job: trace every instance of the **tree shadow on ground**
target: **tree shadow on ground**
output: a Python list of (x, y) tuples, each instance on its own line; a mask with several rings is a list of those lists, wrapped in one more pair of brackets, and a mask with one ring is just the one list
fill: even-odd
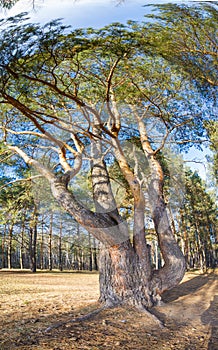
[(202, 314), (201, 319), (202, 323), (205, 325), (210, 325), (211, 329), (211, 334), (210, 339), (208, 345), (208, 350), (217, 350), (218, 348), (218, 295), (215, 295), (213, 300), (212, 300), (208, 309)]
[[(156, 314), (165, 323), (166, 327), (161, 329), (145, 314), (141, 314), (133, 308), (126, 308), (106, 309), (81, 322), (81, 317), (97, 309), (100, 305), (97, 303), (89, 303), (84, 306), (73, 306), (72, 311), (56, 308), (56, 297), (52, 300), (52, 291), (44, 293), (39, 299), (18, 309), (19, 314), (13, 320), (14, 310), (11, 308), (11, 315), (8, 314), (8, 320), (5, 324), (0, 335), (0, 350), (28, 350), (32, 349), (41, 350), (97, 349), (102, 350), (111, 349), (130, 350), (134, 349), (143, 350), (158, 350), (162, 349), (193, 350), (213, 350), (218, 349), (217, 344), (217, 308), (218, 297), (213, 296), (215, 289), (215, 272), (208, 275), (197, 275), (189, 281), (181, 283), (181, 285), (165, 293), (165, 302), (173, 301), (183, 296), (188, 296), (189, 303), (186, 305), (191, 305), (192, 301), (192, 294), (198, 294), (199, 299), (204, 298), (204, 294), (210, 286), (214, 284), (214, 288), (210, 288), (210, 296), (207, 303), (214, 298), (207, 310), (200, 312), (201, 322), (198, 317), (198, 322), (193, 331), (188, 320), (178, 320), (169, 313), (179, 302), (173, 303), (165, 309), (159, 309), (159, 313), (152, 309), (152, 313)], [(203, 335), (208, 334), (208, 328), (211, 327), (211, 331), (210, 340), (208, 345), (202, 343), (202, 328), (205, 327)], [(75, 322), (76, 317), (79, 321)]]
[(187, 281), (180, 284), (174, 288), (163, 293), (162, 298), (162, 299), (164, 303), (168, 303), (176, 300), (181, 297), (197, 292), (197, 291), (211, 280), (215, 280), (216, 278), (215, 274), (213, 272), (207, 275), (199, 275)]
[[(18, 337), (0, 347), (1, 350), (14, 350), (18, 349), (27, 350), (33, 349), (40, 350), (47, 350), (51, 349), (55, 350), (84, 349), (113, 350), (111, 349), (130, 350), (134, 349), (143, 350), (158, 350), (163, 349), (192, 350), (205, 349), (199, 340), (199, 333), (192, 338), (179, 336), (185, 331), (181, 326), (179, 333), (171, 328), (167, 328), (161, 329), (146, 316), (132, 308), (117, 308), (106, 309), (90, 318), (83, 321), (73, 322), (74, 317), (78, 318), (96, 309), (100, 305), (94, 304), (86, 307), (78, 309), (74, 316), (69, 313), (60, 313), (58, 318), (61, 322), (55, 321), (54, 315), (50, 315), (43, 320), (37, 319), (32, 324), (32, 319), (26, 320)], [(216, 350), (214, 346), (208, 350)]]

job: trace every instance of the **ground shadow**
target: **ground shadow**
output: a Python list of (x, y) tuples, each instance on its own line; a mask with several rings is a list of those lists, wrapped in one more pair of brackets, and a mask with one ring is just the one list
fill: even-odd
[(215, 295), (213, 300), (212, 300), (208, 309), (202, 314), (201, 319), (202, 323), (206, 325), (206, 324), (210, 325), (211, 329), (211, 334), (210, 339), (208, 345), (208, 350), (217, 350), (218, 348), (218, 295)]
[(213, 272), (207, 275), (199, 275), (187, 281), (180, 284), (174, 288), (163, 293), (162, 298), (163, 302), (167, 303), (170, 302), (174, 301), (183, 296), (189, 295), (196, 292), (211, 280), (215, 280), (216, 278), (215, 274)]
[[(130, 308), (107, 309), (99, 313), (93, 313), (91, 318), (82, 317), (92, 312), (101, 306), (97, 303), (91, 303), (81, 307), (77, 307), (73, 305), (72, 311), (63, 312), (63, 310), (56, 307), (56, 298), (52, 299), (52, 291), (43, 291), (42, 295), (39, 299), (39, 303), (33, 298), (33, 305), (27, 304), (23, 317), (20, 311), (20, 318), (13, 320), (14, 309), (11, 309), (11, 315), (7, 314), (10, 323), (6, 319), (2, 334), (0, 334), (0, 350), (25, 350), (36, 349), (43, 350), (54, 349), (58, 350), (79, 349), (94, 349), (104, 350), (118, 349), (122, 350), (135, 349), (139, 350), (180, 349), (183, 345), (183, 349), (196, 350), (200, 349), (205, 350), (213, 350), (218, 349), (217, 342), (217, 312), (218, 296), (216, 296), (210, 306), (201, 316), (202, 325), (200, 324), (198, 329), (191, 331), (190, 326), (187, 322), (178, 322), (168, 314), (157, 314), (161, 320), (165, 321), (166, 328), (162, 329), (158, 329), (156, 324), (152, 323), (150, 318), (141, 314)], [(203, 291), (207, 291), (207, 282), (209, 286), (215, 282), (215, 273), (205, 275), (196, 275), (193, 279), (183, 283), (165, 294), (165, 301), (169, 302), (177, 299), (183, 296), (190, 295), (190, 305), (192, 301), (192, 293), (200, 292), (200, 298), (204, 298), (201, 287), (206, 286)], [(211, 330), (209, 345), (203, 344), (201, 338), (203, 326), (206, 325), (204, 334), (206, 334), (209, 326)], [(74, 318), (79, 320), (74, 322)], [(170, 308), (174, 306), (173, 302)], [(155, 310), (151, 312), (156, 314)]]
[[(86, 307), (75, 310), (75, 315), (68, 313), (60, 313), (58, 317), (59, 322), (53, 314), (43, 317), (31, 318), (23, 320), (23, 324), (14, 326), (19, 327), (19, 332), (16, 332), (11, 340), (9, 336), (0, 346), (0, 350), (28, 350), (32, 349), (43, 350), (51, 349), (56, 350), (81, 349), (89, 349), (110, 350), (114, 349), (127, 350), (133, 349), (144, 350), (154, 350), (166, 348), (165, 345), (168, 344), (168, 348), (178, 349), (174, 346), (178, 340), (178, 335), (168, 330), (167, 328), (163, 329), (157, 327), (156, 323), (152, 323), (146, 314), (144, 319), (143, 314), (134, 308), (123, 307), (105, 309), (98, 313), (95, 312), (96, 308), (100, 306), (96, 303)], [(199, 347), (190, 345), (190, 339), (185, 339), (185, 349), (197, 350)], [(83, 317), (91, 312), (93, 317)]]

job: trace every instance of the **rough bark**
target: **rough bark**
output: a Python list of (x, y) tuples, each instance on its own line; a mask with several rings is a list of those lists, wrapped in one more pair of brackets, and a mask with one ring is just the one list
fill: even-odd
[(109, 246), (115, 245), (120, 241), (124, 241), (128, 239), (129, 236), (125, 221), (121, 221), (118, 226), (114, 219), (107, 213), (97, 213), (93, 212), (86, 208), (76, 199), (72, 192), (66, 189), (66, 184), (60, 179), (56, 178), (52, 178), (50, 181), (51, 189), (54, 196), (64, 209), (69, 213), (75, 218), (77, 222), (87, 229), (95, 238)]
[(139, 128), (142, 147), (149, 164), (150, 180), (148, 186), (148, 194), (152, 217), (158, 238), (159, 244), (164, 261), (164, 266), (158, 270), (155, 271), (152, 278), (152, 287), (154, 291), (154, 294), (161, 295), (164, 291), (177, 285), (182, 279), (185, 273), (185, 259), (177, 243), (171, 227), (170, 220), (168, 216), (167, 209), (163, 194), (164, 175), (160, 164), (156, 157), (156, 153), (152, 149), (148, 139), (144, 123), (140, 120), (138, 120), (138, 124)]
[(147, 278), (149, 271), (146, 271), (142, 266), (138, 257), (129, 241), (126, 241), (118, 246), (107, 248), (101, 245), (99, 262), (100, 282), (100, 301), (110, 305), (113, 304), (124, 304), (147, 308), (153, 306), (156, 302), (151, 287), (151, 282)]
[[(125, 161), (125, 158), (121, 151), (117, 152), (118, 160), (125, 168), (124, 172), (127, 176), (130, 184), (134, 189), (135, 204), (134, 217), (134, 233), (133, 231), (134, 240), (132, 245), (129, 239), (123, 240), (117, 239), (117, 244), (109, 246), (101, 245), (100, 250), (99, 268), (100, 274), (100, 301), (109, 304), (122, 304), (124, 303), (142, 307), (147, 307), (153, 305), (152, 294), (150, 290), (150, 282), (151, 270), (146, 243), (144, 224), (144, 198), (139, 185)], [(92, 186), (96, 209), (102, 212), (107, 211), (112, 218), (116, 221), (118, 230), (126, 229), (126, 237), (128, 234), (128, 229), (126, 225), (122, 227), (120, 224), (123, 220), (118, 211), (114, 197), (111, 188), (109, 177), (106, 166), (102, 156), (101, 141), (92, 141)], [(99, 132), (95, 128), (94, 133)], [(123, 237), (121, 233), (119, 237)]]

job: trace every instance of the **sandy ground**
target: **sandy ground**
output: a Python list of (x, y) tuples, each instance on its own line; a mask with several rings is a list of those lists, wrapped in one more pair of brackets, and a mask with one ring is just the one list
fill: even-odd
[(86, 349), (95, 350), (107, 349), (140, 350), (182, 349), (187, 350), (218, 350), (218, 298), (217, 271), (212, 272), (202, 275), (197, 272), (187, 273), (181, 284), (163, 296), (164, 306), (153, 308), (152, 312), (166, 325), (162, 330), (152, 318), (131, 308), (120, 308), (105, 310), (87, 320), (72, 322), (75, 318), (91, 312), (99, 307), (97, 300), (99, 295), (98, 290), (98, 274), (94, 273), (56, 272), (49, 273), (41, 272), (34, 274), (27, 272), (0, 270), (0, 350), (24, 349), (41, 350), (47, 349), (54, 350)]

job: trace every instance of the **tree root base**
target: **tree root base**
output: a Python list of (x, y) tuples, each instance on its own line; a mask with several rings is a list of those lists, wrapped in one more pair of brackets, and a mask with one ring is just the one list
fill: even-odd
[[(87, 315), (80, 316), (70, 320), (56, 323), (46, 328), (44, 332), (47, 333), (54, 329), (57, 329), (64, 326), (72, 323), (76, 323), (86, 321), (90, 319), (91, 319), (105, 310), (110, 309), (117, 307), (124, 307), (128, 305), (124, 304), (119, 304), (115, 303), (115, 304), (110, 303), (106, 303), (101, 307), (96, 309), (91, 312), (86, 314)], [(135, 305), (134, 308), (139, 311), (146, 315), (156, 323), (158, 327), (162, 328), (161, 329), (165, 328), (164, 324), (163, 323), (160, 319), (145, 308), (144, 306), (140, 305)]]
[(163, 322), (156, 316), (144, 307), (141, 305), (137, 306), (136, 305), (136, 309), (143, 313), (155, 322), (161, 329), (165, 329), (166, 328)]
[(84, 321), (88, 320), (102, 312), (104, 310), (108, 309), (112, 307), (112, 305), (106, 304), (101, 307), (85, 315), (77, 317), (71, 320), (66, 321), (57, 323), (52, 325), (45, 329), (45, 333), (46, 333), (54, 329), (56, 329), (71, 323), (75, 323)]

